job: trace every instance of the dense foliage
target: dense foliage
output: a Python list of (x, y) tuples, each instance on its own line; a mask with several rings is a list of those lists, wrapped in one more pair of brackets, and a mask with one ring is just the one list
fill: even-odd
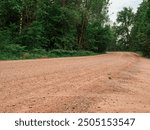
[(139, 8), (135, 17), (135, 20), (133, 25), (132, 34), (131, 32), (132, 38), (132, 47), (131, 49), (136, 51), (140, 51), (146, 56), (150, 56), (150, 0), (144, 0), (140, 7)]
[(131, 39), (131, 30), (133, 25), (134, 19), (134, 14), (131, 8), (128, 8), (124, 7), (123, 10), (118, 13), (117, 21), (118, 25), (116, 29), (116, 32), (118, 37), (117, 42), (119, 46), (119, 49), (124, 51), (128, 51), (130, 49)]
[(128, 51), (135, 51), (142, 52), (143, 55), (149, 57), (150, 55), (150, 0), (143, 0), (143, 1), (138, 9), (137, 13), (135, 15), (133, 12), (131, 8), (125, 8), (121, 11), (118, 14), (117, 21), (117, 25), (114, 26), (116, 34), (117, 34), (117, 38), (116, 42), (117, 50)]
[(108, 14), (109, 0), (41, 0), (1, 0), (0, 3), (0, 59), (10, 59), (25, 58), (55, 56), (61, 56), (86, 55), (95, 54), (92, 52), (98, 53), (102, 53), (106, 51), (137, 51), (141, 52), (146, 56), (150, 56), (150, 0), (143, 0), (136, 14), (134, 14), (131, 8), (124, 7), (122, 11), (118, 12), (117, 22), (110, 26), (109, 21)]
[(54, 50), (84, 50), (98, 52), (105, 52), (109, 43), (111, 40), (111, 31), (110, 27), (105, 24), (108, 20), (108, 16), (107, 14), (108, 10), (109, 0), (41, 0), (43, 1), (37, 0), (7, 0), (3, 1), (0, 1), (0, 55), (7, 55), (6, 59), (9, 57), (26, 55), (28, 53), (35, 52), (35, 50), (47, 52)]

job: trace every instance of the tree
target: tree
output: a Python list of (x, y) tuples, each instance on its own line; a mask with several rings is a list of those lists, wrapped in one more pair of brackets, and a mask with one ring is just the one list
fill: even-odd
[(118, 13), (117, 20), (118, 26), (117, 26), (118, 42), (119, 46), (120, 44), (121, 49), (125, 50), (129, 50), (130, 45), (131, 41), (131, 30), (133, 25), (134, 19), (134, 14), (131, 8), (124, 7), (123, 10)]
[(105, 22), (105, 21), (107, 18), (107, 14), (108, 8), (107, 8), (109, 1), (110, 0), (84, 0), (80, 3), (79, 7), (81, 18), (80, 22), (76, 24), (77, 32), (77, 42), (80, 48), (84, 48), (86, 43), (85, 44), (86, 40), (85, 37), (88, 25), (89, 24), (93, 22), (95, 23), (99, 23), (98, 27), (99, 26), (103, 26)]
[[(7, 46), (9, 46), (19, 48), (23, 47), (26, 52), (31, 52), (35, 49), (41, 49), (45, 51), (50, 51), (54, 49), (73, 50), (92, 50), (98, 52), (102, 52), (106, 51), (107, 46), (110, 40), (111, 29), (105, 25), (108, 19), (108, 6), (109, 0), (41, 0), (6, 0), (4, 1), (0, 1), (0, 48), (6, 46), (5, 44), (8, 43)], [(4, 34), (6, 34), (7, 40), (5, 40)]]
[(132, 50), (136, 51), (140, 51), (146, 56), (150, 56), (150, 21), (149, 23), (150, 19), (150, 1), (146, 0), (144, 1), (143, 1), (139, 8), (138, 9), (138, 10), (135, 17), (134, 25), (132, 31)]
[(117, 27), (115, 22), (111, 27), (110, 25), (109, 34), (110, 39), (109, 37), (110, 41), (107, 48), (108, 51), (118, 51), (118, 48), (119, 50), (116, 40), (117, 42), (117, 36), (118, 38), (117, 33)]

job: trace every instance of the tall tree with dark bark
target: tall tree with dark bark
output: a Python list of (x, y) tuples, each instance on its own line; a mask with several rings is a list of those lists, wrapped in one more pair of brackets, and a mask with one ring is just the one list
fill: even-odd
[(118, 41), (118, 45), (119, 43), (121, 48), (119, 49), (125, 50), (129, 50), (129, 49), (131, 42), (131, 30), (133, 26), (134, 18), (134, 14), (131, 8), (124, 7), (123, 10), (118, 13), (117, 21), (118, 25), (117, 27)]

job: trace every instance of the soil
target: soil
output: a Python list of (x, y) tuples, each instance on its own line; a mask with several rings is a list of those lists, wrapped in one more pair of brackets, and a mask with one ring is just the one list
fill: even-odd
[(41, 59), (31, 60), (5, 61), (0, 61), (0, 112), (6, 112), (10, 113), (19, 112), (38, 112), (43, 113), (60, 112), (64, 113), (65, 112), (109, 112), (150, 112), (150, 60), (145, 58), (141, 57), (137, 54), (129, 52), (111, 52), (106, 54), (94, 56), (81, 57)]

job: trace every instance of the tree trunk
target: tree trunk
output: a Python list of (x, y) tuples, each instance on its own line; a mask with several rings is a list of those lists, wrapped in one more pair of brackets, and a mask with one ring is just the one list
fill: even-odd
[(79, 24), (75, 27), (77, 27), (77, 42), (80, 49), (83, 49), (84, 47), (84, 40), (85, 34), (87, 23), (87, 19), (86, 14), (83, 13), (82, 16), (82, 20), (81, 24)]
[(23, 21), (23, 12), (21, 10), (20, 17), (20, 23), (19, 32), (21, 35), (22, 31)]

